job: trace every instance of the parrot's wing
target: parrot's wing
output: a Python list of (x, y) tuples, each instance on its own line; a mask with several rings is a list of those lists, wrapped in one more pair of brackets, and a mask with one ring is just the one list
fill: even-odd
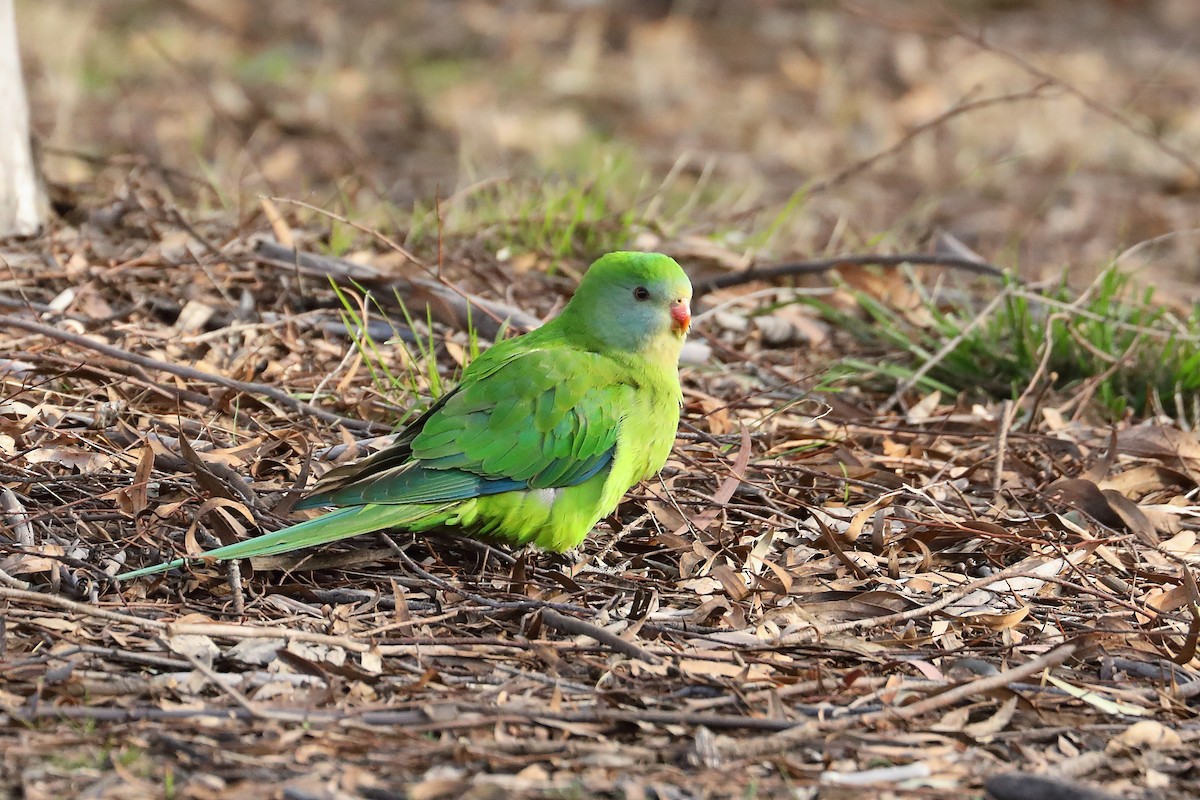
[(332, 472), (300, 506), (429, 503), (458, 500), (512, 490), (568, 487), (583, 482), (607, 467), (613, 456), (624, 411), (635, 386), (615, 362), (598, 354), (562, 345), (532, 349), (516, 349), (476, 371), (469, 370), (461, 385), (405, 430), (394, 444), (362, 462)]
[(407, 425), (396, 437), (392, 444), (367, 457), (335, 468), (325, 473), (305, 496), (293, 506), (300, 510), (335, 504), (331, 498), (339, 490), (357, 481), (365, 475), (380, 474), (409, 463), (412, 457), (411, 442), (420, 432), (427, 421), (444, 406), (447, 401), (458, 389), (444, 395), (416, 419)]

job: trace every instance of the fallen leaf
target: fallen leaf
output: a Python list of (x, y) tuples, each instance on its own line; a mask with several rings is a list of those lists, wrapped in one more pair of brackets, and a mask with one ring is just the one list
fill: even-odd
[(1157, 721), (1151, 720), (1142, 720), (1133, 724), (1112, 738), (1105, 748), (1105, 753), (1118, 754), (1128, 749), (1137, 748), (1152, 748), (1156, 751), (1175, 749), (1183, 746), (1182, 739), (1177, 732)]
[(1116, 716), (1143, 716), (1148, 712), (1145, 708), (1110, 699), (1095, 691), (1075, 686), (1047, 672), (1044, 677), (1049, 682), (1076, 698), (1095, 707), (1104, 713)]

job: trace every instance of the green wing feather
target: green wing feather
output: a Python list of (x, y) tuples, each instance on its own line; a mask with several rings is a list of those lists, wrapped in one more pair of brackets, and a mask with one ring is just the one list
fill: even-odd
[(563, 347), (530, 351), (488, 373), (487, 380), (471, 381), (448, 399), (442, 413), (432, 417), (411, 443), (413, 456), (429, 468), (457, 468), (488, 477), (504, 477), (528, 482), (530, 488), (548, 488), (572, 485), (615, 445), (620, 421), (620, 404), (614, 402), (625, 382), (608, 360), (591, 353)]
[[(468, 368), (460, 385), (403, 431), (391, 446), (357, 463), (330, 471), (298, 507), (339, 506), (342, 510), (272, 533), (207, 552), (203, 558), (228, 559), (273, 555), (389, 527), (428, 527), (452, 515), (452, 509), (462, 501), (506, 491), (568, 487), (581, 483), (607, 467), (613, 458), (630, 384), (627, 373), (602, 356), (552, 341), (541, 347), (535, 334), (494, 346)], [(186, 559), (178, 560), (119, 575), (123, 580), (184, 565)]]
[(442, 400), (438, 408), (406, 429), (392, 446), (361, 462), (331, 473), (300, 506), (425, 503), (460, 500), (501, 491), (567, 487), (588, 479), (611, 460), (621, 420), (621, 396), (629, 387), (607, 359), (563, 346), (516, 351), (466, 375), (458, 388)]
[(184, 566), (187, 562), (207, 559), (226, 560), (276, 555), (318, 544), (322, 544), (389, 527), (395, 527), (420, 520), (426, 520), (447, 508), (433, 509), (423, 506), (396, 507), (392, 506), (367, 505), (342, 509), (284, 529), (215, 549), (197, 558), (182, 558), (116, 575), (117, 580), (132, 579)]

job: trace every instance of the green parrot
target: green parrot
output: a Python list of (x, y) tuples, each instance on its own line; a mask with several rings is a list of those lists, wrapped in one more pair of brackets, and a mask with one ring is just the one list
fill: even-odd
[[(629, 488), (661, 470), (674, 443), (682, 398), (678, 374), (680, 352), (690, 324), (691, 284), (675, 260), (655, 253), (617, 252), (603, 256), (589, 267), (571, 300), (557, 317), (529, 333), (497, 343), (466, 367), (460, 383), (405, 429), (391, 446), (358, 462), (331, 470), (296, 507), (303, 509), (334, 505), (337, 510), (279, 531), (212, 550), (192, 560), (226, 560), (272, 555), (390, 528), (419, 532), (446, 527), (476, 537), (561, 552), (578, 546), (600, 519), (612, 512)], [(118, 579), (136, 578), (185, 565), (187, 558), (119, 574)]]

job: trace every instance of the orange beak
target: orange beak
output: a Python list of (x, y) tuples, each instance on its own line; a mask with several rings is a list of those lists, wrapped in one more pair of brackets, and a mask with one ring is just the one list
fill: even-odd
[(672, 318), (672, 330), (677, 333), (682, 334), (686, 334), (690, 327), (691, 315), (688, 304), (681, 301), (670, 304), (670, 314)]

